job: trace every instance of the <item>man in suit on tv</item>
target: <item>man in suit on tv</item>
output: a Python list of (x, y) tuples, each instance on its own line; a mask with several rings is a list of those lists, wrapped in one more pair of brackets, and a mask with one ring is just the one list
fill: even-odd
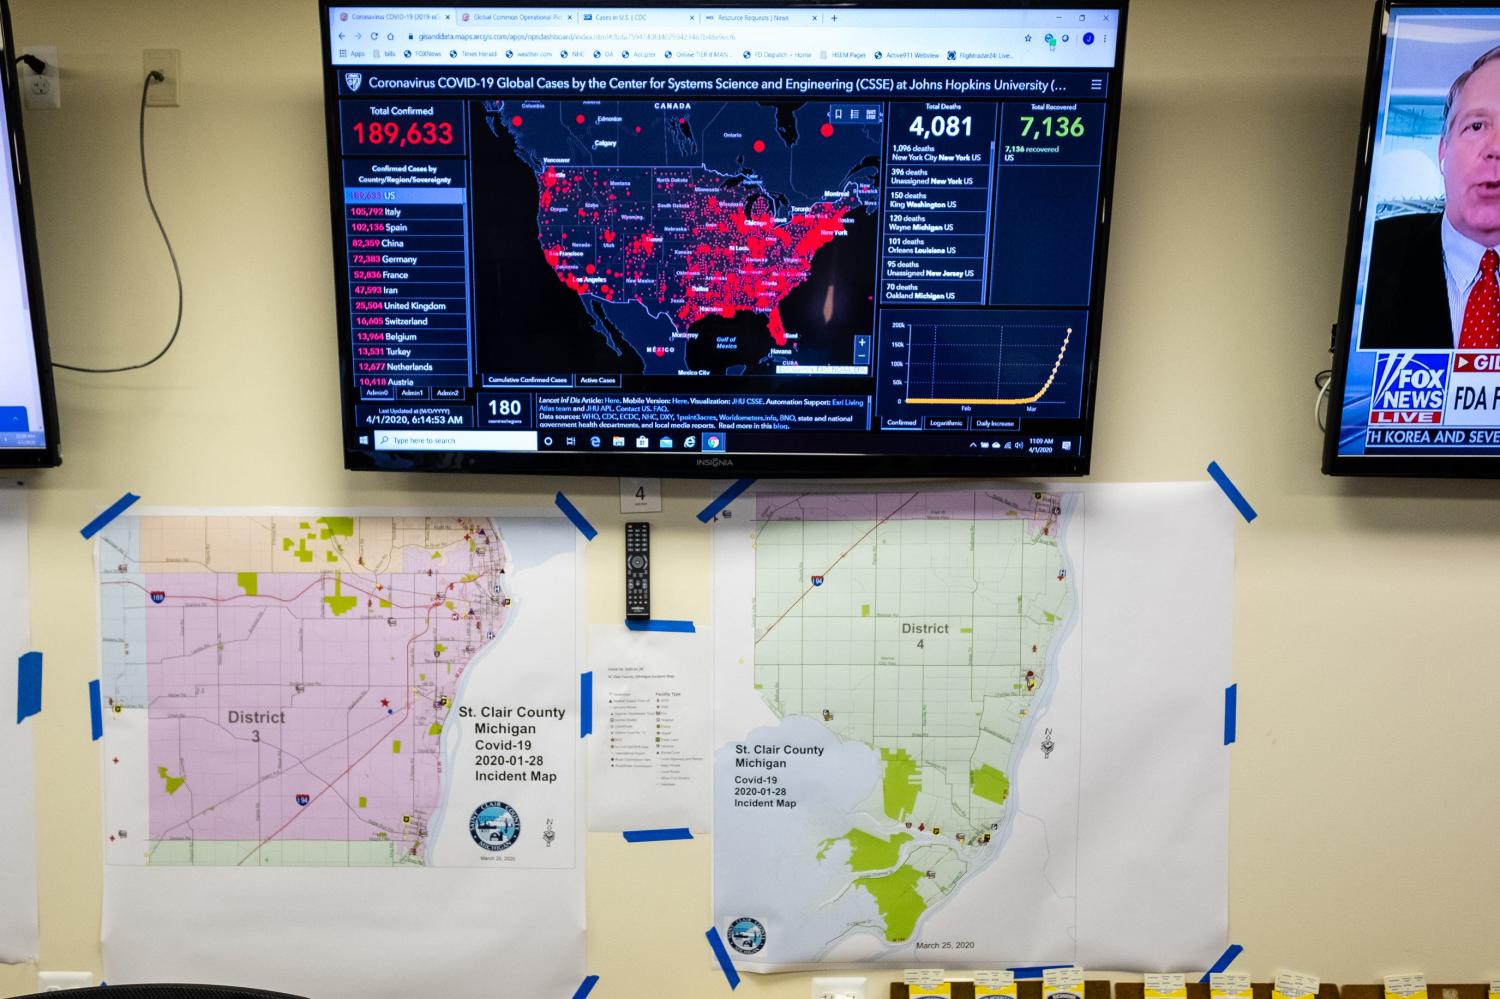
[(1499, 45), (1485, 53), (1451, 84), (1437, 154), (1446, 194), (1443, 212), (1400, 216), (1377, 222), (1373, 240), (1359, 347), (1367, 349), (1500, 349), (1500, 256), (1495, 249), (1500, 243), (1500, 49)]

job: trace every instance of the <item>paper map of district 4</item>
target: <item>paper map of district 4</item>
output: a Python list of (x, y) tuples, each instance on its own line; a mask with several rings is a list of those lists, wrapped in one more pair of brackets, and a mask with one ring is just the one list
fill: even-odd
[[(1191, 486), (1196, 519), (1164, 503), (1133, 509), (1131, 487), (1081, 493), (1015, 489), (841, 493), (767, 492), (733, 503), (715, 525), (717, 673), (714, 851), (716, 920), (737, 962), (753, 972), (827, 963), (1067, 963), (1092, 960), (1123, 915), (1104, 911), (1113, 895), (1139, 903), (1187, 876), (1204, 897), (1158, 925), (1157, 953), (1134, 950), (1116, 961), (1207, 966), (1223, 947), (1227, 814), (1203, 823), (1173, 821), (1198, 806), (1153, 776), (1162, 765), (1197, 772), (1211, 803), (1224, 794), (1227, 778), (1217, 716), (1228, 659), (1228, 526)], [(1121, 570), (1144, 558), (1169, 581), (1144, 601)], [(1111, 636), (1144, 628), (1162, 647), (1141, 657)], [(1160, 831), (1167, 842), (1138, 857), (1127, 846), (1136, 831)], [(1133, 796), (1105, 813), (1094, 788), (1129, 789)], [(1204, 713), (1187, 721), (1160, 709), (1182, 700)], [(1183, 622), (1181, 611), (1208, 600), (1214, 611)], [(1156, 852), (1179, 856), (1154, 870)], [(1197, 745), (1202, 765), (1181, 754)]]
[(577, 683), (573, 645), (574, 533), (565, 521), (481, 517), (266, 516), (123, 517), (99, 536), (99, 567), (106, 750), (107, 857), (114, 863), (162, 866), (317, 867), (476, 866), (558, 868), (573, 866)]

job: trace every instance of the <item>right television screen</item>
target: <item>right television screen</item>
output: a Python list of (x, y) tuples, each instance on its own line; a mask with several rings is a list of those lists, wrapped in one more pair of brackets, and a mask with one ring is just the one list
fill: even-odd
[(1376, 10), (1325, 445), (1324, 470), (1332, 474), (1500, 476), (1500, 212), (1500, 5), (1485, 7), (1380, 1)]

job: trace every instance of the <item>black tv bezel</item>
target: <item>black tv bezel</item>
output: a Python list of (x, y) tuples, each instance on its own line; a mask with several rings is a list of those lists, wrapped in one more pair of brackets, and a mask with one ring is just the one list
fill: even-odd
[[(441, 0), (319, 0), (336, 297), (336, 320), (339, 337), (341, 420), (345, 469), (359, 471), (434, 471), (503, 474), (542, 474), (590, 476), (645, 475), (682, 478), (767, 477), (951, 477), (996, 478), (1045, 476), (1072, 477), (1088, 475), (1094, 444), (1094, 426), (1101, 330), (1122, 94), (1129, 0), (1085, 0), (1063, 3), (1034, 0), (942, 0), (929, 6), (951, 9), (998, 10), (1118, 10), (1117, 44), (1103, 145), (1083, 386), (1082, 446), (1076, 456), (1061, 460), (1019, 452), (1000, 463), (979, 456), (957, 455), (824, 454), (609, 452), (526, 451), (522, 452), (376, 452), (353, 445), (360, 431), (354, 424), (353, 362), (348, 311), (348, 266), (343, 266), (345, 231), (337, 80), (341, 70), (333, 65), (330, 11), (341, 6), (413, 8), (454, 6)], [(780, 0), (713, 0), (675, 4), (659, 0), (595, 0), (587, 6), (600, 8), (653, 6), (716, 9), (767, 7), (816, 10), (919, 8), (928, 6), (912, 0)], [(554, 0), (490, 0), (489, 7), (560, 7)]]
[(46, 322), (30, 184), (23, 129), (18, 73), (15, 61), (14, 39), (8, 0), (0, 0), (0, 89), (3, 93), (7, 131), (6, 139), (14, 154), (14, 177), (23, 266), (31, 315), (45, 442), (42, 448), (0, 448), (0, 468), (32, 468), (55, 467), (62, 463), (55, 391)]
[(1338, 442), (1343, 430), (1343, 408), (1354, 319), (1355, 297), (1360, 270), (1365, 220), (1372, 207), (1368, 200), (1370, 176), (1376, 149), (1375, 129), (1380, 107), (1380, 96), (1388, 43), (1389, 14), (1393, 10), (1472, 7), (1500, 11), (1500, 0), (1375, 0), (1372, 30), (1356, 156), (1354, 182), (1330, 381), (1322, 461), (1322, 473), (1332, 476), (1367, 477), (1500, 478), (1500, 456), (1465, 457), (1449, 454), (1431, 457), (1414, 456), (1338, 455)]

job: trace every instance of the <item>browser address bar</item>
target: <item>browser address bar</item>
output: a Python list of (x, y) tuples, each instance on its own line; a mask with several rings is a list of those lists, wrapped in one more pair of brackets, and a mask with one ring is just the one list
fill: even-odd
[(494, 42), (520, 43), (537, 42), (575, 42), (586, 43), (609, 42), (630, 42), (635, 43), (665, 41), (678, 42), (732, 42), (740, 38), (736, 32), (657, 31), (653, 32), (623, 31), (565, 31), (493, 31), (435, 32), (417, 34), (417, 40), (421, 42), (456, 42), (471, 43)]

